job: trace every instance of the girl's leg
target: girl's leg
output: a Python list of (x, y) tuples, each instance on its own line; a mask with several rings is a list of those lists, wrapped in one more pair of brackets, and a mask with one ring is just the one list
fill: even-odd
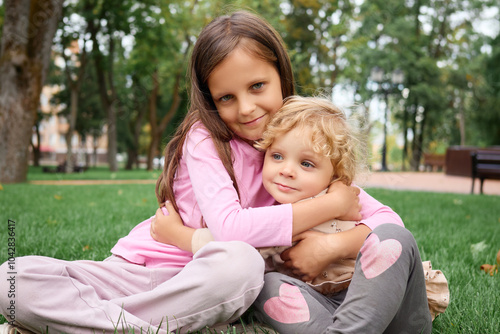
[[(153, 319), (153, 324), (168, 320), (170, 330), (179, 329), (181, 333), (192, 332), (215, 324), (235, 321), (252, 305), (263, 287), (264, 261), (255, 248), (243, 242), (235, 241), (228, 242), (210, 242), (196, 253), (193, 259), (179, 274), (150, 291), (128, 297), (112, 300), (117, 304), (125, 304), (128, 311), (143, 319)], [(156, 319), (152, 316), (156, 311)]]
[[(335, 303), (341, 296), (334, 296), (331, 304), (326, 303), (327, 297), (312, 293), (300, 282), (279, 280), (274, 276), (266, 276), (265, 285), (256, 302), (256, 308), (263, 321), (270, 324), (281, 333), (390, 333), (431, 333), (432, 322), (428, 308), (424, 276), (419, 252), (414, 239), (410, 232), (404, 228), (393, 224), (384, 224), (375, 229), (367, 238), (357, 258), (354, 276), (341, 305), (337, 308)], [(304, 315), (300, 321), (293, 322), (283, 315), (293, 312)], [(300, 301), (293, 304), (292, 300)]]
[[(181, 332), (236, 318), (254, 301), (263, 284), (263, 260), (253, 247), (241, 242), (218, 243), (214, 242), (207, 245), (183, 270), (168, 268), (152, 269), (122, 261), (111, 260), (102, 262), (86, 261), (71, 262), (33, 256), (16, 259), (16, 289), (15, 306), (16, 324), (36, 332), (44, 331), (48, 327), (50, 333), (101, 333), (128, 332), (129, 327), (146, 332), (148, 328), (156, 333), (161, 324), (159, 334), (182, 327)], [(0, 293), (6, 294), (8, 288), (5, 276), (9, 271), (5, 262), (0, 269)], [(1, 313), (7, 315), (10, 301), (1, 297)]]
[[(13, 276), (15, 283), (15, 295), (12, 299), (4, 301), (1, 297), (1, 314), (8, 314), (9, 305), (13, 300), (15, 307), (15, 320), (14, 324), (38, 333), (42, 332), (57, 333), (90, 333), (93, 328), (97, 332), (114, 332), (114, 327), (118, 329), (121, 316), (125, 315), (130, 327), (147, 328), (149, 323), (124, 312), (121, 306), (109, 302), (112, 298), (136, 293), (141, 290), (149, 288), (149, 276), (144, 267), (121, 260), (99, 262), (91, 261), (64, 261), (51, 258), (36, 256), (16, 257), (16, 275), (10, 275), (5, 262), (0, 269), (0, 292), (3, 296), (6, 290), (4, 275)], [(131, 284), (132, 279), (136, 284)]]

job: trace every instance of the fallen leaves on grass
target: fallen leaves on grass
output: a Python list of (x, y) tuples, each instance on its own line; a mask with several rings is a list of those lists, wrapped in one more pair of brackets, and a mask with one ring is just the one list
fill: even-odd
[(474, 255), (476, 255), (484, 251), (488, 246), (484, 240), (478, 243), (470, 245), (471, 253)]
[(485, 273), (489, 273), (491, 277), (492, 276), (498, 273), (498, 269), (500, 266), (500, 249), (496, 257), (496, 265), (486, 264), (484, 264), (479, 268), (483, 271), (485, 271)]

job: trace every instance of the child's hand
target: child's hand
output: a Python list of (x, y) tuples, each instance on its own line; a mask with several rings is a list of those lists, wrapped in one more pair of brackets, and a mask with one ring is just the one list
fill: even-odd
[(296, 245), (282, 252), (281, 257), (283, 261), (285, 261), (284, 265), (292, 270), (293, 274), (298, 276), (304, 281), (311, 281), (322, 272), (331, 263), (336, 262), (336, 254), (338, 254), (335, 248), (336, 243), (330, 241), (330, 234), (323, 233), (310, 230), (302, 233), (294, 237), (292, 241), (299, 241)]
[(282, 260), (285, 261), (285, 266), (292, 269), (293, 273), (305, 281), (311, 281), (324, 271), (326, 267), (330, 264), (341, 262), (344, 259), (355, 259), (357, 256), (366, 238), (371, 231), (366, 225), (361, 224), (351, 229), (337, 233), (326, 234), (314, 231), (306, 231), (294, 237), (292, 241), (299, 241), (296, 245), (284, 251), (281, 255)]
[(337, 219), (341, 220), (360, 221), (362, 218), (360, 213), (361, 209), (361, 205), (359, 202), (359, 197), (360, 189), (355, 186), (346, 186), (342, 181), (338, 181), (331, 184), (328, 190), (328, 194), (335, 194), (336, 206), (340, 209), (340, 213), (337, 217)]

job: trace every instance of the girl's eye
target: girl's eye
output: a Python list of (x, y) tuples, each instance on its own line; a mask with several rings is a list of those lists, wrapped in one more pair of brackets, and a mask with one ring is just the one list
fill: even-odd
[(274, 160), (282, 160), (283, 158), (281, 154), (277, 153), (274, 153), (271, 155)]
[(252, 89), (256, 90), (261, 89), (264, 85), (265, 84), (261, 82), (259, 83), (255, 83), (257, 84), (252, 85)]
[(232, 95), (227, 95), (223, 96), (219, 99), (221, 102), (225, 102), (229, 101), (232, 97)]
[(312, 162), (307, 161), (303, 161), (301, 164), (303, 167), (310, 168), (314, 167), (314, 164), (310, 163)]

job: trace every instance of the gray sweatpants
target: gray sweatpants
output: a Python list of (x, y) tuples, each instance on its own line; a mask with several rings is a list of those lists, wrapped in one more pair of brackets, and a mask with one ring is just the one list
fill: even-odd
[(280, 334), (326, 333), (430, 333), (432, 329), (432, 321), (428, 306), (425, 283), (421, 259), (416, 243), (411, 233), (405, 228), (392, 224), (385, 224), (375, 228), (366, 239), (356, 260), (355, 273), (348, 289), (336, 294), (328, 296), (320, 294), (302, 281), (275, 272), (266, 274), (264, 287), (255, 303), (257, 319), (275, 328)]

